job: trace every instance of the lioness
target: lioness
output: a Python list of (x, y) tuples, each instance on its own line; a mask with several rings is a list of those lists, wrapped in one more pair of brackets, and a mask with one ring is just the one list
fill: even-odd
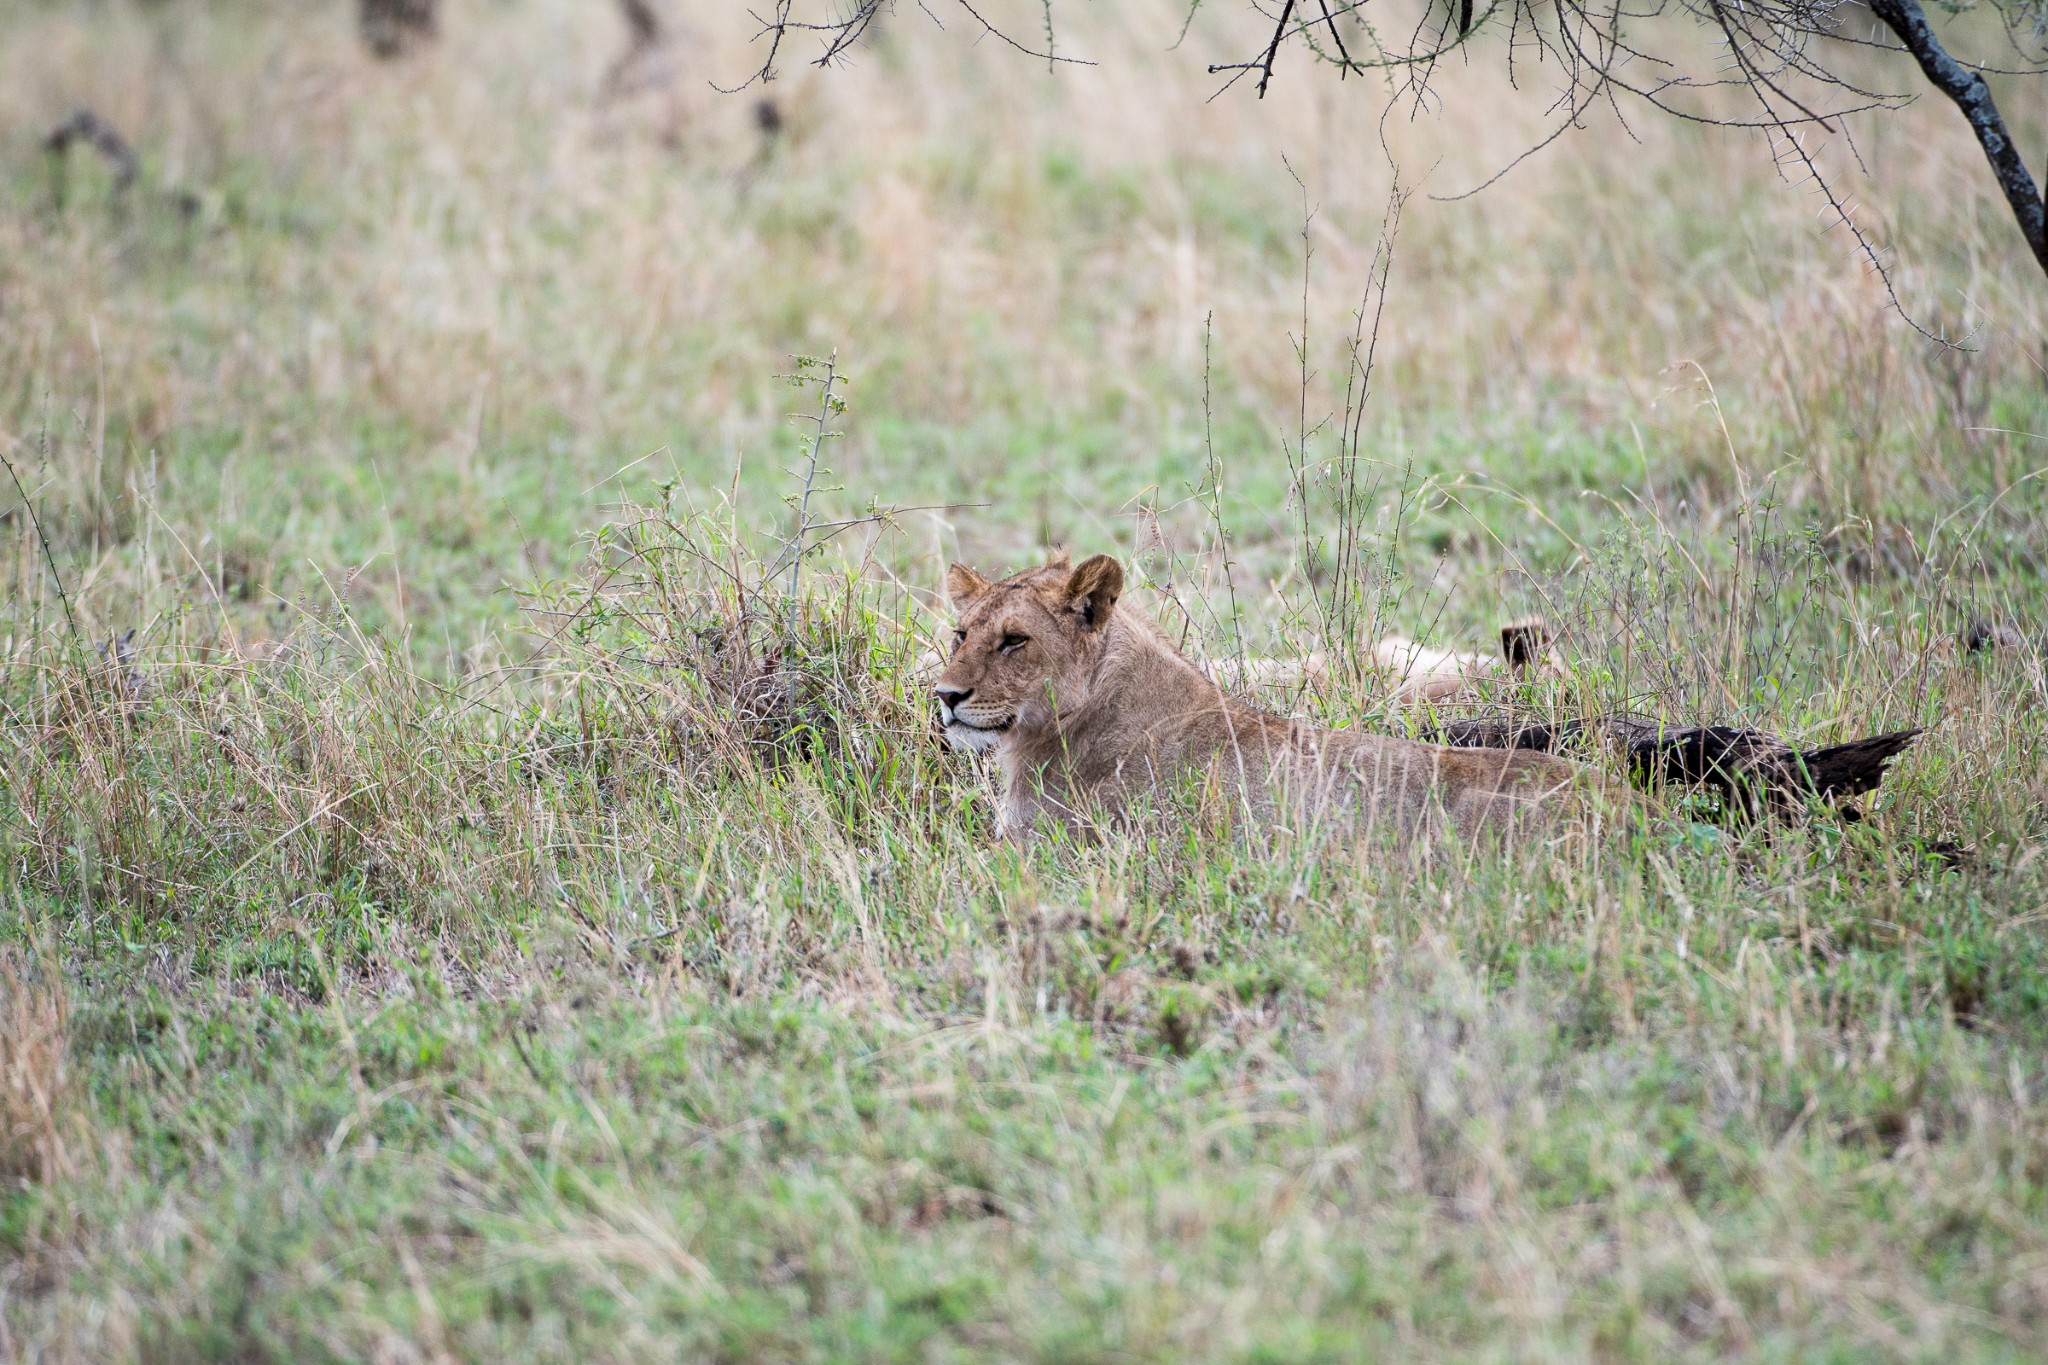
[(1550, 820), (1607, 785), (1597, 774), (1565, 759), (1525, 750), (1454, 749), (1355, 731), (1335, 731), (1275, 716), (1230, 694), (1178, 651), (1156, 625), (1134, 610), (1118, 610), (1124, 575), (1116, 560), (1099, 554), (1072, 568), (1064, 557), (994, 583), (962, 564), (949, 567), (944, 588), (959, 617), (952, 655), (934, 690), (946, 736), (956, 748), (995, 754), (1003, 779), (1002, 834), (1022, 839), (1043, 816), (1081, 830), (1100, 815), (1116, 820), (1149, 788), (1188, 777), (1225, 787), (1246, 811), (1323, 828), (1330, 822), (1389, 822), (1408, 835), (1444, 822), (1464, 835)]

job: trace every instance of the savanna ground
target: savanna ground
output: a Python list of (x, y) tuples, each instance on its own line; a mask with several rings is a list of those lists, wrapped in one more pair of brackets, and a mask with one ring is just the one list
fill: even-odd
[[(1213, 1), (1178, 52), (1172, 4), (1058, 7), (1064, 45), (1103, 64), (1055, 73), (905, 6), (847, 69), (777, 83), (777, 127), (709, 88), (756, 63), (742, 12), (692, 12), (656, 62), (607, 95), (624, 28), (597, 0), (456, 0), (438, 44), (392, 64), (366, 57), (339, 2), (23, 0), (0, 9), (0, 441), (29, 499), (3, 487), (0, 701), (0, 1354), (28, 1359), (2038, 1359), (2048, 1347), (2048, 971), (2040, 634), (2048, 558), (2048, 296), (1954, 111), (1933, 100), (1818, 146), (1882, 244), (1905, 309), (1972, 342), (1932, 347), (1754, 136), (1604, 116), (1475, 199), (1446, 203), (1541, 135), (1543, 97), (1460, 68), (1421, 111), (1296, 65), (1263, 103), (1210, 93), (1259, 28)], [(1466, 858), (1148, 823), (1095, 845), (997, 846), (986, 771), (933, 743), (917, 658), (945, 629), (933, 591), (948, 558), (1008, 569), (1055, 544), (1127, 555), (1144, 605), (1207, 653), (1346, 650), (1381, 627), (1478, 649), (1507, 615), (1544, 610), (1571, 666), (1526, 703), (1763, 725), (1806, 743), (1925, 725), (1862, 820), (1745, 833), (1683, 808), (1631, 839)], [(833, 354), (850, 376), (809, 508), (834, 536), (791, 579), (777, 558), (819, 394), (790, 357)], [(1345, 434), (1352, 330), (1389, 222), (1393, 159), (1404, 187), (1369, 402)], [(125, 191), (82, 149), (59, 176), (40, 139), (81, 103), (134, 139), (142, 173)], [(1329, 694), (1276, 700), (1333, 724), (1403, 727), (1382, 679), (1353, 669)], [(2027, 648), (1966, 658), (1952, 640), (1970, 617), (2013, 623)], [(2025, 146), (2045, 145), (2039, 88), (1998, 85)]]

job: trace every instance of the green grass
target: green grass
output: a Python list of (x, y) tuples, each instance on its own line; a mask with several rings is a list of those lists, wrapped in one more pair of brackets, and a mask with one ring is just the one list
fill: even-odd
[[(453, 6), (440, 48), (392, 67), (360, 55), (341, 9), (172, 4), (24, 5), (0, 18), (0, 441), (37, 514), (0, 497), (0, 1164), (0, 1356), (40, 1359), (2030, 1360), (2048, 1351), (2048, 880), (2039, 650), (1965, 657), (1952, 640), (1972, 617), (2040, 633), (2048, 575), (2040, 287), (1967, 144), (1942, 120), (1861, 130), (1870, 170), (1842, 172), (1888, 219), (1905, 306), (1979, 329), (1976, 352), (1930, 350), (1753, 145), (1702, 130), (1597, 128), (1470, 204), (1408, 203), (1360, 438), (1339, 440), (1350, 325), (1384, 221), (1385, 154), (1337, 135), (1382, 97), (1293, 83), (1264, 105), (1206, 100), (1205, 51), (1162, 56), (1180, 16), (1140, 4), (1073, 20), (1104, 74), (1049, 78), (901, 12), (854, 68), (782, 86), (786, 136), (763, 144), (744, 104), (699, 93), (746, 66), (744, 15), (703, 17), (672, 85), (622, 102), (595, 95), (615, 39), (567, 0)], [(1808, 744), (1925, 725), (1861, 820), (1730, 830), (1681, 802), (1643, 831), (1584, 848), (1439, 854), (1220, 827), (1178, 792), (1124, 835), (998, 845), (988, 772), (932, 737), (921, 669), (947, 559), (1011, 568), (1052, 543), (1125, 555), (1133, 597), (1202, 651), (1357, 650), (1335, 618), (1477, 648), (1507, 615), (1539, 609), (1560, 629), (1569, 675), (1512, 693), (1529, 705), (1762, 725)], [(854, 379), (813, 512), (861, 522), (807, 562), (793, 608), (772, 576), (813, 393), (777, 377), (832, 350)], [(1391, 131), (1407, 183), (1462, 188), (1541, 122), (1475, 73), (1443, 115)], [(37, 136), (80, 101), (131, 130), (146, 172), (128, 203), (83, 163), (56, 204)], [(1331, 724), (1407, 726), (1371, 676), (1290, 704)]]

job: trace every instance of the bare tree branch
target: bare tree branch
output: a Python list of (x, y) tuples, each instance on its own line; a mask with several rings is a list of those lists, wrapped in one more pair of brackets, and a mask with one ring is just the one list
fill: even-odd
[[(1863, 87), (1837, 66), (1841, 52), (1890, 44), (1842, 30), (1848, 0), (1421, 0), (1418, 18), (1404, 38), (1385, 40), (1366, 22), (1347, 40), (1338, 21), (1358, 16), (1369, 0), (1248, 0), (1271, 27), (1247, 60), (1209, 64), (1210, 74), (1229, 74), (1217, 96), (1255, 72), (1258, 98), (1269, 92), (1281, 51), (1296, 39), (1340, 74), (1388, 72), (1398, 98), (1421, 104), (1434, 98), (1432, 80), (1443, 59), (1504, 28), (1507, 75), (1517, 89), (1532, 57), (1540, 69), (1557, 72), (1559, 88), (1548, 112), (1557, 124), (1478, 189), (1578, 127), (1597, 104), (1610, 110), (1629, 134), (1632, 102), (1674, 118), (1717, 127), (1763, 131), (1778, 163), (1817, 187), (1906, 320), (1882, 252), (1859, 225), (1802, 136), (1810, 130), (1846, 137), (1845, 116), (1899, 109), (1910, 97)], [(2048, 204), (2018, 150), (1984, 79), (2001, 69), (1949, 55), (1916, 0), (1861, 0), (1969, 121), (2034, 258), (2048, 275)], [(815, 34), (823, 45), (815, 63), (829, 66), (867, 36), (889, 0), (774, 0), (771, 16), (755, 16), (768, 45), (765, 62), (742, 86), (773, 80), (786, 39)], [(2006, 41), (2027, 66), (2004, 74), (2048, 75), (2040, 16), (2048, 0), (1993, 0), (2004, 18)], [(1658, 49), (1644, 37), (1657, 23), (1683, 20), (1708, 31), (1723, 57), (1711, 70), (1683, 62), (1684, 48)], [(989, 0), (949, 0), (988, 35), (1033, 59), (1091, 65), (1056, 53), (1048, 0), (1043, 51), (1013, 36), (983, 12)], [(1189, 0), (1176, 48), (1186, 36), (1204, 0)], [(1749, 109), (1728, 109), (1725, 92), (1747, 97)], [(382, 3), (431, 3), (427, 0), (378, 0)], [(926, 0), (918, 6), (937, 23)]]
[[(786, 40), (794, 34), (817, 34), (824, 47), (819, 56), (807, 60), (813, 65), (825, 68), (844, 58), (870, 31), (886, 8), (893, 13), (895, 0), (855, 0), (835, 6), (828, 17), (808, 18), (799, 16), (797, 0), (775, 0), (773, 14), (765, 18), (756, 12), (752, 16), (760, 26), (755, 40), (767, 39), (769, 44), (766, 60), (745, 80), (733, 87), (713, 86), (722, 93), (737, 93), (755, 84), (772, 82), (779, 75), (776, 64)], [(985, 16), (972, 0), (953, 0), (954, 5), (972, 19), (982, 32), (1027, 57), (1056, 65), (1093, 66), (1094, 62), (1057, 53), (1049, 2), (1045, 9), (1045, 49), (1037, 50)], [(922, 0), (918, 5), (935, 24), (938, 18)]]
[(1263, 100), (1271, 79), (1274, 62), (1283, 39), (1294, 8), (1294, 0), (1285, 0), (1271, 40), (1262, 59), (1260, 80), (1257, 86), (1257, 96)]
[[(1367, 51), (1341, 39), (1336, 19), (1359, 11), (1367, 0), (1319, 0), (1313, 14), (1288, 0), (1275, 12), (1260, 0), (1251, 1), (1274, 24), (1257, 54), (1246, 61), (1211, 65), (1211, 73), (1258, 74), (1258, 93), (1265, 95), (1282, 48), (1297, 38), (1342, 76), (1376, 70), (1401, 73), (1397, 88), (1404, 97), (1424, 101), (1441, 61), (1487, 32), (1505, 28), (1508, 77), (1519, 86), (1516, 61), (1536, 63), (1560, 75), (1551, 129), (1477, 188), (1484, 189), (1517, 164), (1558, 141), (1602, 103), (1629, 129), (1629, 101), (1690, 122), (1765, 132), (1780, 167), (1813, 184), (1885, 287), (1900, 316), (1931, 337), (1900, 305), (1884, 255), (1857, 222), (1802, 135), (1809, 129), (1844, 137), (1846, 116), (1901, 108), (1910, 97), (1864, 87), (1837, 67), (1834, 45), (1892, 49), (1889, 43), (1841, 32), (1845, 0), (1487, 0), (1475, 16), (1471, 0), (1422, 0), (1420, 16), (1404, 40), (1385, 41), (1366, 27)], [(1996, 68), (1957, 59), (1945, 51), (1917, 0), (1864, 0), (1918, 62), (1926, 79), (1958, 105), (1974, 131), (2036, 261), (2048, 274), (2048, 208), (1992, 99), (1983, 74)], [(1712, 69), (1689, 68), (1646, 43), (1654, 21), (1690, 20), (1713, 35), (1722, 60)], [(2031, 68), (2010, 74), (2044, 74), (2040, 28), (2023, 21), (2020, 3), (2002, 3), (2007, 41)], [(1701, 101), (1723, 90), (1746, 96), (1748, 112)], [(1338, 40), (1326, 46), (1317, 29)]]

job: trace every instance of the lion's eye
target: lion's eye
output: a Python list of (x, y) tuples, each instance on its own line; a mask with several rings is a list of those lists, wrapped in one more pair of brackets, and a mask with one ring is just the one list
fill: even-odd
[(963, 629), (957, 629), (954, 631), (955, 643), (955, 652), (966, 643), (968, 636), (968, 632)]
[(1001, 640), (998, 647), (1000, 651), (1006, 654), (1014, 652), (1028, 642), (1030, 637), (1019, 634), (1007, 634)]

